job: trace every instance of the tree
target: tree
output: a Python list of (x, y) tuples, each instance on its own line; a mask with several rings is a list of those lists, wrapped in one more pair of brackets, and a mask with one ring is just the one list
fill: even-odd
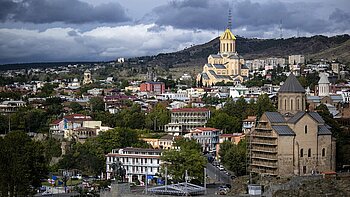
[(214, 112), (210, 119), (208, 121), (206, 125), (206, 126), (224, 130), (225, 133), (240, 132), (241, 130), (241, 121), (237, 118), (229, 115), (221, 110), (217, 110), (219, 111)]
[(146, 117), (146, 124), (149, 129), (158, 130), (163, 130), (161, 129), (165, 126), (164, 125), (170, 122), (170, 113), (166, 106), (161, 104), (162, 103), (158, 103), (151, 111)]
[(189, 176), (192, 180), (197, 180), (201, 182), (203, 179), (203, 174), (204, 167), (206, 163), (206, 159), (203, 156), (200, 150), (200, 145), (194, 140), (182, 139), (181, 141), (176, 141), (175, 145), (179, 146), (179, 149), (174, 149), (165, 151), (161, 157), (164, 163), (161, 167), (161, 171), (164, 172), (166, 166), (168, 170), (168, 174), (172, 177), (174, 181), (185, 181), (185, 171), (187, 170)]
[(69, 105), (70, 108), (72, 109), (73, 113), (78, 113), (83, 110), (83, 108), (79, 103), (75, 102), (71, 102)]
[(268, 111), (271, 112), (276, 111), (276, 108), (275, 108), (267, 94), (261, 94), (263, 95), (259, 95), (259, 96), (256, 103), (256, 112), (257, 118), (260, 118), (263, 113)]
[(90, 102), (91, 111), (93, 112), (100, 111), (104, 111), (105, 109), (105, 104), (102, 98), (100, 97), (94, 97), (90, 99), (89, 104)]
[(33, 141), (24, 132), (18, 131), (14, 131), (7, 134), (4, 139), (0, 139), (0, 196), (26, 196), (33, 193), (35, 189), (41, 186), (41, 179), (46, 177), (47, 172), (47, 168), (46, 161), (45, 157), (43, 153), (43, 148), (40, 142)]
[(235, 175), (240, 176), (246, 174), (246, 146), (246, 140), (241, 140), (237, 145), (230, 142), (226, 142), (221, 145), (220, 144), (220, 149), (219, 154), (224, 165), (226, 167), (231, 171), (235, 173)]

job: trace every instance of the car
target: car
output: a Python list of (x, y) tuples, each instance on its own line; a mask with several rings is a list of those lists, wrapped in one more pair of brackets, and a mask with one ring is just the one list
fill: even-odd
[[(227, 192), (231, 189), (230, 188), (226, 186), (228, 185), (221, 185), (220, 187), (219, 185), (219, 190), (226, 190)], [(230, 185), (230, 187), (231, 187), (231, 186)]]
[(44, 191), (44, 192), (40, 194), (43, 196), (53, 195), (53, 193), (49, 191)]
[(218, 168), (220, 171), (224, 171), (226, 169), (221, 165), (219, 165)]

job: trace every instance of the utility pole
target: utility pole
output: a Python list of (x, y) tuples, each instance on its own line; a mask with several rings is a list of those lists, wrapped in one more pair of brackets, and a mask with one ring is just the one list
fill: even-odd
[(206, 183), (206, 177), (207, 179), (206, 175), (207, 177), (206, 172), (206, 168), (204, 168), (204, 184), (205, 192), (205, 196), (207, 194)]
[(188, 190), (187, 186), (188, 176), (187, 169), (185, 172), (185, 196), (188, 196)]
[(148, 182), (148, 171), (146, 170), (148, 170), (146, 166), (145, 168), (146, 172), (145, 177), (145, 192), (147, 196), (148, 190), (148, 186), (147, 188)]
[(11, 119), (11, 115), (9, 113), (8, 117), (9, 115), (9, 119), (8, 123), (9, 121), (8, 126), (8, 132), (12, 131), (11, 130), (11, 121), (10, 123)]
[(165, 166), (165, 191), (167, 191), (167, 166)]

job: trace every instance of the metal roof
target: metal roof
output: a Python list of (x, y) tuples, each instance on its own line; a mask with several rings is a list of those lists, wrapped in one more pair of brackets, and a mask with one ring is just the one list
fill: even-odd
[(281, 93), (305, 93), (305, 90), (301, 85), (297, 79), (294, 74), (291, 73), (288, 77), (285, 82), (281, 87), (278, 92)]
[(205, 73), (202, 73), (202, 78), (206, 80), (209, 80), (209, 76)]
[(318, 126), (318, 135), (331, 135), (332, 133), (326, 125), (322, 125)]
[(286, 122), (291, 123), (293, 123), (294, 124), (300, 120), (300, 118), (302, 118), (306, 112), (302, 111), (298, 112)]
[(291, 129), (289, 126), (285, 125), (276, 125), (271, 127), (276, 131), (278, 135), (283, 136), (295, 136), (295, 134)]
[(179, 195), (186, 196), (199, 195), (203, 195), (205, 192), (206, 188), (196, 185), (189, 183), (184, 182), (182, 183), (175, 184), (169, 185), (161, 186), (149, 188), (146, 190), (150, 193), (154, 194), (171, 195)]
[(221, 58), (221, 56), (216, 54), (212, 54), (209, 56), (212, 56), (214, 58)]
[(265, 112), (265, 113), (267, 117), (271, 123), (285, 123), (286, 121), (282, 115), (280, 113), (276, 112)]
[(217, 69), (226, 69), (226, 67), (222, 64), (213, 64), (213, 66)]
[(328, 84), (331, 82), (329, 82), (327, 74), (323, 73), (321, 73), (320, 76), (320, 81), (319, 79), (318, 84)]
[(316, 121), (319, 123), (325, 123), (325, 122), (321, 116), (316, 112), (309, 112), (308, 114)]

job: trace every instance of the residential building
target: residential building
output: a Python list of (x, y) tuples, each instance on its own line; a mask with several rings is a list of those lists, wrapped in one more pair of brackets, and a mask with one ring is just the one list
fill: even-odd
[(126, 171), (126, 178), (128, 182), (135, 182), (136, 180), (141, 181), (145, 179), (146, 174), (152, 179), (160, 170), (160, 164), (163, 162), (159, 159), (163, 150), (157, 149), (153, 149), (131, 148), (127, 148), (117, 149), (113, 149), (112, 152), (106, 155), (106, 167), (107, 179), (111, 178), (113, 174), (112, 164), (120, 160), (122, 166)]
[(305, 64), (305, 57), (302, 55), (290, 55), (288, 58), (289, 65)]
[(205, 152), (216, 153), (216, 146), (219, 142), (219, 137), (222, 132), (219, 129), (207, 127), (196, 127), (198, 128), (191, 129), (189, 133), (184, 136), (187, 137), (191, 139), (195, 139), (202, 147), (202, 151)]
[(5, 114), (13, 113), (17, 111), (18, 111), (19, 108), (24, 107), (26, 106), (26, 102), (20, 100), (18, 101), (10, 100), (8, 101), (4, 101), (0, 103), (0, 114), (7, 115)]
[(257, 116), (248, 116), (247, 118), (242, 121), (243, 122), (242, 127), (242, 132), (245, 134), (250, 133), (252, 129), (253, 128), (255, 127), (256, 117)]
[(249, 68), (244, 65), (244, 61), (243, 57), (238, 54), (236, 50), (236, 38), (233, 34), (229, 28), (227, 28), (224, 33), (220, 37), (220, 50), (218, 54), (213, 54), (209, 55), (208, 59), (208, 63), (204, 65), (202, 73), (197, 75), (197, 84), (205, 86), (212, 86), (219, 82), (223, 82), (225, 83), (229, 82), (236, 83), (241, 83), (249, 77)]
[(189, 132), (191, 128), (192, 129), (198, 127), (204, 127), (210, 117), (210, 110), (206, 108), (180, 108), (178, 109), (172, 109), (171, 112), (171, 122), (165, 125), (165, 131), (173, 135), (181, 135), (185, 132)]
[(237, 145), (241, 140), (245, 138), (245, 134), (243, 133), (231, 133), (227, 134), (221, 134), (219, 137), (219, 142), (220, 143), (216, 144), (216, 158), (219, 158), (220, 145), (226, 141), (230, 142)]
[(140, 91), (143, 92), (149, 92), (159, 94), (161, 94), (165, 92), (165, 84), (162, 82), (147, 82), (140, 84)]
[(335, 142), (329, 127), (317, 112), (306, 112), (306, 102), (305, 91), (293, 74), (290, 74), (287, 79), (278, 92), (278, 112), (265, 112), (259, 120), (257, 124), (250, 134), (248, 139), (250, 152), (250, 168), (251, 172), (276, 176), (287, 176), (311, 174), (316, 172), (331, 171), (335, 171)]

